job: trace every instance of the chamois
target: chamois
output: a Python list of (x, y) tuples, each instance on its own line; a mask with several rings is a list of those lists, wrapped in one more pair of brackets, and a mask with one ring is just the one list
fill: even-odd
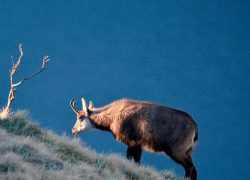
[(76, 113), (77, 117), (76, 123), (72, 129), (72, 133), (76, 134), (90, 130), (94, 128), (111, 132), (115, 138), (117, 140), (122, 142), (128, 146), (127, 151), (127, 159), (131, 160), (133, 158), (136, 163), (140, 164), (141, 155), (142, 153), (142, 148), (152, 152), (164, 152), (172, 158), (176, 162), (183, 166), (185, 170), (185, 176), (191, 178), (191, 180), (197, 180), (197, 172), (192, 159), (192, 152), (198, 140), (198, 129), (196, 123), (190, 115), (183, 111), (167, 107), (157, 104), (143, 101), (139, 101), (126, 99), (122, 99), (100, 108), (94, 108), (93, 104), (90, 100), (89, 106), (87, 106), (86, 102), (82, 97), (82, 108), (84, 109), (79, 112), (75, 106), (75, 100), (70, 100), (70, 105), (73, 111)]

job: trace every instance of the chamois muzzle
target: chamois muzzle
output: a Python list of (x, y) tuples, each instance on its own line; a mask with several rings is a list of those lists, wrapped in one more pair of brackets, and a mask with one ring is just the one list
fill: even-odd
[(72, 134), (74, 135), (78, 134), (77, 129), (76, 131), (73, 127), (72, 130)]

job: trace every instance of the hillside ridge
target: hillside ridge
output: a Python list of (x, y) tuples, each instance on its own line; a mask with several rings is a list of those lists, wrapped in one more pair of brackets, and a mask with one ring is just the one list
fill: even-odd
[(51, 131), (42, 128), (29, 117), (27, 111), (16, 111), (10, 118), (0, 121), (0, 179), (72, 179), (146, 179), (173, 180), (177, 179), (172, 172), (168, 171), (161, 172), (157, 171), (150, 167), (138, 166), (135, 164), (126, 160), (118, 155), (114, 154), (99, 154), (85, 145), (77, 138), (69, 139), (66, 135), (60, 136)]

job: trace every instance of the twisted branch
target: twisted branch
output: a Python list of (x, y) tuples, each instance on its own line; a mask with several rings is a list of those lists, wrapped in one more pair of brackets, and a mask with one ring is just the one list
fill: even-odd
[(46, 56), (43, 58), (43, 62), (41, 68), (29, 76), (16, 83), (14, 83), (14, 75), (18, 68), (21, 62), (23, 55), (22, 44), (19, 44), (19, 47), (20, 55), (16, 63), (15, 64), (12, 57), (12, 68), (10, 70), (10, 89), (8, 97), (8, 101), (7, 105), (3, 111), (10, 113), (10, 108), (11, 104), (15, 99), (15, 94), (14, 94), (17, 87), (21, 85), (24, 82), (34, 77), (43, 71), (44, 71), (49, 60), (49, 58), (50, 57)]

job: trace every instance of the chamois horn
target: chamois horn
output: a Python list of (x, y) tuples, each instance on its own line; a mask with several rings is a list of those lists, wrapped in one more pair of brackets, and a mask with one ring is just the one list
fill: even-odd
[(73, 111), (77, 114), (80, 112), (76, 109), (75, 104), (76, 100), (71, 100), (70, 103), (70, 105)]

